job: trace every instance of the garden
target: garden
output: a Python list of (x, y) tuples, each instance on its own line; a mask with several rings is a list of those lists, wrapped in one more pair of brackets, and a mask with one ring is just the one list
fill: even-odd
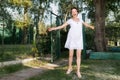
[[(0, 57), (0, 80), (116, 80), (120, 80), (120, 62), (119, 64), (120, 58), (120, 33), (119, 35), (120, 29), (120, 1), (118, 0), (0, 0)], [(70, 26), (65, 27), (64, 29), (51, 31), (48, 30), (52, 27), (59, 26), (71, 18), (70, 10), (74, 7), (78, 8), (78, 18), (82, 19), (85, 22), (89, 24), (94, 26), (94, 30), (87, 28), (83, 24), (82, 28), (83, 44), (83, 48), (81, 56), (82, 59), (80, 68), (82, 77), (79, 79), (76, 73), (76, 54), (74, 54), (73, 59), (73, 70), (68, 76), (66, 73), (68, 66), (68, 62), (69, 53), (68, 49), (64, 48), (65, 42), (66, 41), (68, 32), (69, 32)], [(73, 52), (77, 52), (76, 50)]]

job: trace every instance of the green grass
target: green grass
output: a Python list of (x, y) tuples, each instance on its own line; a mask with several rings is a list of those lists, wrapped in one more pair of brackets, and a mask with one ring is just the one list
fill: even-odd
[(81, 70), (83, 76), (83, 80), (119, 80), (120, 79), (120, 75), (119, 77), (120, 74), (120, 70), (119, 72), (120, 68), (119, 66), (120, 66), (119, 60), (92, 60), (88, 61), (89, 60), (85, 61), (84, 60)]
[(13, 73), (20, 70), (27, 68), (27, 67), (22, 64), (14, 64), (16, 65), (12, 65), (3, 67), (0, 68), (0, 77), (1, 77), (8, 74)]
[(44, 61), (38, 60), (32, 60), (34, 61), (30, 61), (23, 64), (17, 64), (3, 67), (0, 68), (0, 77), (2, 77), (6, 75), (10, 75), (8, 74), (13, 73), (27, 68), (40, 67), (46, 64), (48, 62)]
[(38, 75), (34, 77), (29, 79), (30, 80), (67, 80), (65, 79), (70, 80), (72, 79), (70, 79), (71, 77), (70, 76), (66, 76), (65, 72), (63, 71), (65, 70), (59, 69), (54, 69), (56, 70), (51, 70), (43, 73), (42, 75)]
[[(86, 60), (82, 61), (81, 67), (81, 71), (82, 77), (80, 80), (116, 80), (120, 80), (120, 64), (119, 60)], [(73, 62), (73, 67), (74, 71), (69, 75), (66, 75), (65, 73), (67, 69), (67, 66), (59, 67), (53, 70), (51, 70), (47, 71), (42, 74), (37, 75), (27, 80), (79, 80), (77, 77), (75, 73), (76, 68), (76, 64), (74, 63)]]
[(33, 57), (32, 50), (32, 45), (3, 45), (5, 46), (0, 46), (0, 62), (5, 61), (7, 61), (19, 59), (23, 59), (31, 57)]

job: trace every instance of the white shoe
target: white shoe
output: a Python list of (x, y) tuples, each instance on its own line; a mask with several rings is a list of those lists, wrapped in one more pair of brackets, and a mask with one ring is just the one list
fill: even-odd
[(75, 73), (77, 74), (78, 78), (81, 78), (82, 76), (80, 72)]
[(66, 73), (66, 74), (70, 74), (72, 71), (72, 69), (68, 69)]

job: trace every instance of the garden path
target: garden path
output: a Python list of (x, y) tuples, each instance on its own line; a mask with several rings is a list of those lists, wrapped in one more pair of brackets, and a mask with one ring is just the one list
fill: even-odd
[(36, 67), (32, 68), (24, 69), (20, 71), (7, 75), (1, 78), (0, 79), (1, 80), (25, 80), (33, 76), (43, 73), (43, 72), (48, 70), (53, 69), (60, 66), (61, 65), (66, 65), (68, 61), (64, 59), (61, 60), (53, 63), (48, 63), (45, 65), (41, 67)]

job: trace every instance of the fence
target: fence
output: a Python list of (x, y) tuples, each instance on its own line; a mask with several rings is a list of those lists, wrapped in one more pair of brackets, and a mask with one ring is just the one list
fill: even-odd
[[(60, 31), (58, 30), (56, 31), (48, 32), (48, 34), (47, 35), (41, 34), (36, 34), (36, 42), (35, 40), (36, 44), (36, 48), (38, 49), (39, 56), (43, 58), (47, 57), (46, 56), (46, 54), (48, 58), (49, 56), (52, 63), (55, 59), (59, 58), (60, 52)], [(61, 18), (57, 15), (50, 11), (49, 12), (48, 10), (49, 14), (50, 19), (49, 17), (51, 28), (54, 24), (54, 26), (57, 26), (61, 24)]]

